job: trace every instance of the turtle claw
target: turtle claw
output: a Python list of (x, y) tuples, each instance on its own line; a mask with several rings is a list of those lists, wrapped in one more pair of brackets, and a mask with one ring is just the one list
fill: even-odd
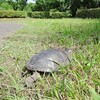
[(25, 77), (23, 76), (27, 75), (28, 71), (26, 69), (26, 71), (21, 73), (21, 77)]

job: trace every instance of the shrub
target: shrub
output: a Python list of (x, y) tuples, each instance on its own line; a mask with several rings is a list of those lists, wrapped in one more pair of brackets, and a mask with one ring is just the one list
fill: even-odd
[(0, 10), (0, 18), (25, 18), (26, 17), (26, 13), (23, 11), (19, 11), (7, 10)]
[(56, 12), (49, 11), (51, 12), (43, 11), (37, 11), (33, 12), (29, 12), (26, 14), (30, 17), (35, 18), (67, 18), (73, 16), (69, 13), (56, 11)]
[(26, 12), (28, 17), (32, 17), (32, 12), (30, 11), (31, 12)]
[(86, 9), (78, 10), (76, 16), (76, 17), (83, 18), (100, 18), (100, 8), (94, 8), (90, 9)]
[(32, 18), (49, 18), (50, 17), (49, 12), (45, 11), (34, 11), (36, 12), (32, 12), (31, 15)]
[(53, 18), (64, 18), (65, 17), (65, 13), (63, 12), (50, 12), (50, 17)]
[(69, 18), (72, 17), (71, 11), (69, 10), (67, 10), (65, 14), (67, 15), (65, 16)]
[(50, 17), (53, 18), (68, 18), (72, 16), (70, 13), (62, 12), (50, 12)]
[(59, 11), (55, 8), (56, 9), (51, 9), (50, 12), (55, 12)]

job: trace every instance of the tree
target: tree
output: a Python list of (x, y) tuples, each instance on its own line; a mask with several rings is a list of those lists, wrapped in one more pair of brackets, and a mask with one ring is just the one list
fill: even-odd
[(14, 10), (24, 10), (26, 6), (27, 0), (7, 0), (8, 3), (12, 6)]
[(49, 11), (51, 9), (58, 8), (59, 7), (59, 3), (58, 0), (36, 0), (36, 9), (38, 10)]
[(26, 6), (27, 0), (17, 0), (19, 8), (19, 10), (24, 10)]
[(81, 1), (79, 0), (72, 0), (70, 9), (73, 17), (75, 17), (77, 10), (80, 6), (81, 5)]
[(96, 0), (83, 0), (83, 2), (82, 3), (84, 8), (94, 8), (96, 5)]
[(50, 11), (50, 9), (57, 9), (57, 10), (65, 12), (66, 10), (70, 10), (72, 14), (73, 17), (76, 15), (77, 9), (81, 7), (88, 8), (100, 7), (100, 0), (36, 0), (36, 6), (35, 4), (36, 10), (43, 11)]
[(0, 5), (6, 1), (7, 0), (0, 0)]
[(13, 10), (12, 6), (10, 5), (6, 2), (5, 2), (0, 5), (0, 9), (9, 10)]
[(8, 3), (12, 6), (14, 10), (17, 10), (18, 8), (17, 2), (16, 2), (12, 0), (7, 0)]
[(28, 3), (26, 6), (25, 10), (28, 12), (31, 12), (35, 10), (35, 4), (31, 3)]
[(58, 0), (60, 5), (59, 10), (61, 11), (65, 11), (70, 9), (71, 4), (71, 0)]

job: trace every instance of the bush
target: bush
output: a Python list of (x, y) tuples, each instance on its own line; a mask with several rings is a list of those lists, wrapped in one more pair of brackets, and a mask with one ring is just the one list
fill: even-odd
[(56, 11), (56, 12), (49, 11), (51, 12), (41, 11), (37, 11), (33, 12), (29, 12), (26, 14), (30, 17), (35, 18), (67, 18), (73, 16), (69, 13)]
[(91, 8), (93, 9), (88, 9), (78, 10), (76, 16), (76, 17), (83, 18), (100, 18), (100, 8)]
[(32, 18), (49, 18), (50, 17), (49, 12), (43, 11), (34, 11), (36, 12), (32, 12), (31, 15)]
[(53, 18), (64, 18), (65, 17), (65, 13), (63, 12), (50, 12), (50, 17)]
[(68, 18), (72, 16), (70, 13), (60, 12), (50, 12), (50, 17), (53, 18)]
[(28, 17), (32, 17), (32, 12), (30, 11), (31, 12), (26, 12)]
[(55, 9), (51, 9), (50, 12), (57, 12), (59, 10)]
[(72, 16), (71, 11), (69, 10), (67, 10), (65, 14), (66, 14), (66, 17), (71, 18)]
[(26, 17), (26, 13), (23, 11), (19, 11), (7, 10), (0, 10), (0, 18), (25, 18)]

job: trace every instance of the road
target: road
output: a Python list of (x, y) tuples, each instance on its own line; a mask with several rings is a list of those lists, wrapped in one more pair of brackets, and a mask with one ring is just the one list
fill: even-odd
[(10, 36), (15, 32), (22, 28), (23, 28), (24, 25), (22, 24), (20, 24), (12, 22), (0, 22), (0, 42), (5, 38), (6, 38)]

